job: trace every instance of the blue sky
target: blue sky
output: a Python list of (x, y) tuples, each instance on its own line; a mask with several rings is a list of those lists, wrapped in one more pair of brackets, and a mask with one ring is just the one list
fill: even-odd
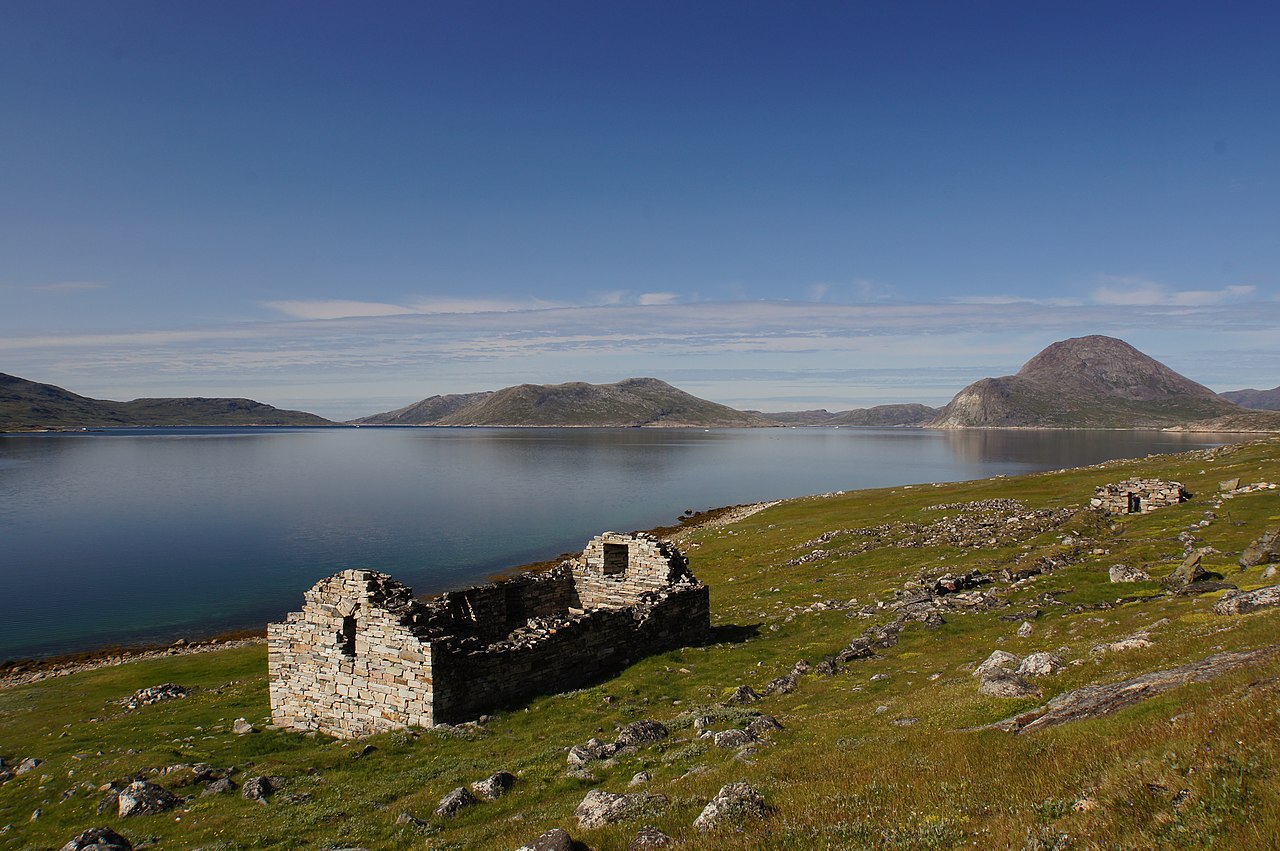
[(1215, 390), (1280, 385), (1280, 8), (1273, 3), (831, 2), (100, 3), (11, 0), (0, 5), (0, 370), (97, 396), (238, 395), (342, 418), (395, 407), (429, 395), (539, 382), (656, 376), (719, 402), (766, 409), (845, 408), (898, 400), (940, 404), (971, 379), (1010, 372), (1050, 341), (1087, 333), (1115, 334)]

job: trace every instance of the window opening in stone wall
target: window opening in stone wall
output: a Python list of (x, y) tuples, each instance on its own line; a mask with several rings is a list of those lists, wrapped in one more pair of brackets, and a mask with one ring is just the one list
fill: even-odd
[(341, 651), (344, 656), (353, 658), (355, 655), (355, 642), (357, 627), (355, 615), (348, 615), (343, 618), (342, 628), (340, 636), (340, 645)]
[(1140, 495), (1135, 493), (1130, 493), (1128, 496), (1128, 513), (1142, 513), (1142, 500)]
[(628, 546), (624, 544), (617, 544), (603, 543), (603, 574), (608, 575), (624, 574), (628, 564)]

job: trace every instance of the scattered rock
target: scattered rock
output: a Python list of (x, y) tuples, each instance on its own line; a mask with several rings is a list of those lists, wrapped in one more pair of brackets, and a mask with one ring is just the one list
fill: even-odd
[(646, 849), (665, 848), (672, 846), (673, 842), (672, 838), (657, 828), (649, 825), (641, 829), (628, 847), (628, 851), (646, 851)]
[(1164, 583), (1168, 586), (1174, 588), (1183, 588), (1206, 577), (1206, 572), (1201, 565), (1204, 554), (1204, 549), (1192, 551), (1175, 570), (1165, 578)]
[(237, 786), (229, 777), (222, 777), (211, 781), (206, 784), (201, 792), (201, 797), (232, 792), (236, 790)]
[(574, 851), (578, 846), (567, 832), (559, 828), (553, 828), (543, 833), (531, 842), (521, 847), (516, 851)]
[(1245, 549), (1239, 559), (1239, 563), (1242, 568), (1247, 568), (1259, 565), (1280, 562), (1280, 527), (1275, 527), (1266, 531)]
[(753, 719), (746, 727), (746, 731), (753, 736), (758, 737), (766, 735), (776, 730), (780, 730), (784, 729), (782, 724), (776, 720), (773, 716), (763, 714)]
[(265, 805), (271, 796), (283, 785), (279, 778), (263, 776), (255, 776), (245, 780), (241, 791), (242, 797), (248, 800), (257, 800)]
[(1057, 673), (1062, 670), (1064, 666), (1060, 658), (1053, 653), (1043, 652), (1031, 653), (1021, 661), (1016, 672), (1019, 676), (1028, 677), (1047, 676)]
[(762, 697), (749, 686), (745, 685), (739, 685), (722, 703), (722, 705), (730, 706), (737, 705), (743, 705), (759, 701)]
[(458, 812), (467, 807), (472, 806), (478, 803), (476, 797), (464, 787), (457, 787), (445, 795), (440, 801), (435, 811), (435, 815), (446, 818), (454, 818)]
[(998, 671), (1005, 671), (1009, 672), (1016, 671), (1021, 661), (1017, 655), (1003, 650), (994, 650), (988, 658), (974, 669), (973, 675), (984, 678)]
[(979, 685), (979, 692), (988, 696), (1006, 698), (1014, 698), (1037, 697), (1041, 694), (1039, 690), (1015, 671), (998, 670), (990, 673), (982, 678)]
[(1214, 613), (1221, 615), (1228, 615), (1245, 614), (1265, 608), (1280, 606), (1280, 585), (1257, 589), (1249, 592), (1230, 592), (1222, 597), (1214, 606)]
[(160, 685), (140, 689), (127, 698), (121, 700), (121, 704), (130, 711), (140, 707), (174, 699), (185, 698), (189, 692), (188, 688), (172, 683), (167, 683)]
[(502, 771), (493, 774), (484, 780), (476, 782), (471, 784), (471, 790), (480, 798), (488, 800), (496, 800), (512, 789), (516, 782), (517, 778), (509, 772)]
[(1278, 572), (1277, 567), (1274, 565), (1269, 566), (1262, 572), (1261, 577), (1268, 580), (1275, 578)]
[(13, 770), (14, 776), (20, 776), (28, 773), (36, 768), (45, 761), (35, 757), (27, 757), (20, 762)]
[(670, 735), (668, 728), (659, 722), (654, 720), (645, 719), (633, 722), (625, 726), (619, 731), (614, 744), (618, 747), (637, 746), (662, 740)]
[(182, 799), (162, 787), (143, 781), (135, 781), (118, 793), (117, 800), (118, 816), (124, 818), (139, 815), (152, 815), (167, 811), (181, 803)]
[(634, 775), (629, 782), (629, 787), (635, 787), (643, 785), (651, 781), (651, 776), (649, 772), (645, 771), (640, 771)]
[(618, 794), (596, 789), (589, 792), (575, 810), (575, 814), (581, 827), (585, 829), (592, 829), (649, 813), (667, 801), (666, 796), (641, 793)]
[(233, 733), (237, 735), (242, 735), (256, 733), (259, 731), (249, 722), (245, 718), (241, 717), (234, 720), (231, 728)]
[(768, 815), (769, 808), (761, 794), (749, 784), (744, 782), (735, 782), (723, 786), (712, 800), (708, 803), (694, 822), (694, 827), (700, 831), (705, 832), (726, 824), (738, 824), (748, 818), (759, 818)]
[(1114, 583), (1130, 583), (1150, 580), (1150, 575), (1144, 570), (1140, 568), (1127, 566), (1122, 564), (1116, 564), (1111, 567), (1109, 573), (1110, 581)]
[(892, 725), (901, 727), (912, 726), (919, 723), (920, 719), (917, 717), (901, 717), (890, 721)]
[(430, 827), (430, 822), (412, 815), (412, 814), (406, 811), (398, 814), (396, 818), (396, 824), (410, 824), (417, 827)]
[(732, 729), (714, 733), (713, 742), (716, 747), (725, 748), (736, 748), (751, 743), (754, 739), (754, 735), (744, 730)]
[(1017, 631), (1017, 635), (1020, 637), (1028, 637), (1034, 632), (1034, 625), (1029, 621), (1023, 621)]
[(62, 847), (60, 851), (133, 851), (133, 845), (126, 839), (108, 827), (100, 827), (85, 830)]
[(1056, 696), (1042, 706), (978, 729), (997, 729), (1014, 733), (1028, 732), (1076, 720), (1101, 716), (1170, 690), (1188, 682), (1206, 682), (1232, 669), (1261, 660), (1278, 651), (1273, 646), (1250, 651), (1217, 653), (1200, 661), (1161, 671), (1157, 671), (1113, 683), (1087, 686)]

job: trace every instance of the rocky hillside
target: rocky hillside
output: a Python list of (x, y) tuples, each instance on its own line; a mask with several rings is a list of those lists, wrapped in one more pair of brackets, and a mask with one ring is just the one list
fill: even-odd
[(30, 431), (90, 428), (164, 426), (331, 425), (330, 421), (309, 413), (279, 409), (250, 399), (234, 398), (146, 398), (123, 402), (87, 398), (53, 385), (34, 382), (0, 372), (0, 431)]
[(610, 384), (596, 385), (580, 382), (551, 385), (524, 384), (492, 392), (432, 397), (398, 410), (370, 416), (354, 421), (358, 424), (381, 424), (459, 426), (621, 427), (654, 426), (739, 427), (771, 425), (761, 417), (696, 397), (655, 378), (633, 378)]
[(961, 390), (929, 425), (940, 428), (1003, 427), (1153, 428), (1185, 426), (1201, 421), (1243, 413), (1240, 408), (1118, 339), (1102, 336), (1089, 336), (1053, 343), (1025, 364), (1016, 375), (983, 379)]
[(1280, 386), (1269, 390), (1246, 389), (1221, 392), (1220, 396), (1242, 407), (1257, 410), (1280, 411)]

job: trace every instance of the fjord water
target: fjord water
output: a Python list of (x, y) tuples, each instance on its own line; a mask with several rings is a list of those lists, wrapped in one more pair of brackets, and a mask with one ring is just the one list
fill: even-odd
[(84, 434), (0, 435), (0, 643), (0, 660), (256, 627), (301, 607), (302, 593), (321, 577), (352, 566), (388, 571), (422, 595), (478, 582), (496, 570), (582, 548), (593, 534), (670, 524), (685, 510), (851, 489), (984, 478), (1220, 444), (1234, 437), (1147, 432), (806, 429), (681, 430), (672, 429), (274, 428), (121, 430)]

